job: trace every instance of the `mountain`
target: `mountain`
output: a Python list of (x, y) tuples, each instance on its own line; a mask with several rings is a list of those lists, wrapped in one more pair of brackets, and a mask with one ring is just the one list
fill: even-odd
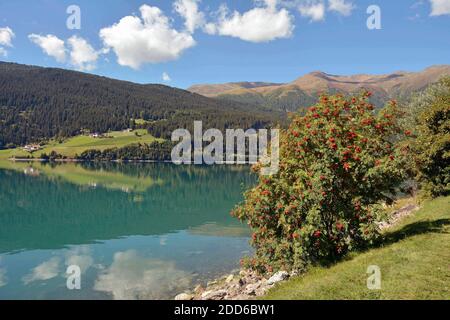
[(250, 89), (266, 87), (272, 87), (282, 85), (278, 83), (256, 82), (235, 82), (237, 83), (215, 84), (205, 84), (195, 85), (189, 88), (188, 91), (203, 95), (209, 97), (214, 97), (225, 92), (241, 89)]
[(373, 103), (379, 106), (383, 105), (390, 99), (406, 99), (416, 92), (424, 89), (430, 84), (435, 82), (445, 75), (450, 75), (450, 65), (431, 66), (420, 72), (407, 72), (401, 71), (384, 75), (371, 75), (363, 74), (346, 76), (334, 75), (321, 72), (312, 72), (289, 83), (281, 84), (273, 84), (261, 82), (245, 82), (211, 85), (197, 85), (190, 87), (189, 91), (208, 96), (230, 101), (247, 103), (262, 106), (269, 109), (288, 111), (293, 111), (301, 107), (313, 104), (321, 92), (340, 92), (346, 94), (356, 93), (365, 88), (373, 92)]
[(111, 130), (121, 130), (136, 126), (138, 122), (132, 119), (139, 119), (139, 125), (147, 128), (150, 133), (157, 137), (169, 138), (172, 131), (178, 128), (192, 128), (194, 120), (202, 120), (205, 128), (216, 128), (222, 130), (229, 127), (244, 128), (258, 128), (266, 126), (276, 120), (272, 113), (238, 102), (213, 99), (183, 90), (155, 84), (142, 85), (68, 70), (30, 66), (11, 63), (0, 62), (0, 149), (6, 146), (11, 147), (31, 142), (37, 142), (56, 137), (64, 138), (79, 134), (82, 129), (102, 133)]

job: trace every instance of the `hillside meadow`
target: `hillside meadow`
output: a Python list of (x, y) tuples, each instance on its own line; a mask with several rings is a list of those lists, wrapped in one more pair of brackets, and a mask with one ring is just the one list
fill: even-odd
[(80, 135), (67, 139), (60, 143), (58, 141), (52, 140), (47, 144), (42, 147), (42, 149), (31, 154), (21, 148), (10, 149), (4, 150), (0, 150), (0, 160), (32, 156), (38, 159), (41, 154), (49, 154), (53, 151), (68, 158), (72, 158), (88, 150), (97, 150), (102, 151), (107, 149), (124, 147), (131, 144), (143, 143), (148, 144), (157, 141), (162, 142), (164, 139), (158, 139), (147, 133), (146, 129), (138, 129), (133, 131), (115, 131), (106, 133), (104, 137), (95, 138), (88, 135)]

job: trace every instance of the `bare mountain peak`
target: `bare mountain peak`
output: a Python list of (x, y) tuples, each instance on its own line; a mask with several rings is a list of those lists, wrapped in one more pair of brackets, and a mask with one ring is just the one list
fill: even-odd
[(363, 88), (373, 91), (381, 104), (389, 99), (401, 96), (408, 96), (412, 93), (423, 89), (432, 83), (436, 82), (443, 76), (450, 75), (450, 65), (433, 65), (419, 72), (398, 71), (387, 74), (367, 74), (337, 75), (319, 71), (314, 71), (304, 75), (289, 83), (281, 84), (276, 84), (264, 82), (242, 82), (222, 84), (193, 86), (187, 90), (211, 97), (223, 97), (237, 101), (242, 101), (265, 105), (270, 108), (286, 110), (292, 110), (301, 105), (314, 103), (319, 92), (341, 92), (347, 94), (358, 92)]
[(330, 75), (326, 73), (321, 71), (314, 71), (307, 74), (311, 76), (324, 77), (328, 76)]
[(187, 89), (189, 91), (203, 95), (212, 97), (227, 92), (231, 92), (248, 89), (253, 89), (267, 87), (279, 86), (284, 84), (265, 82), (253, 82), (246, 81), (242, 82), (233, 82), (221, 84), (208, 84), (194, 85)]
[(428, 71), (443, 70), (443, 69), (450, 70), (450, 65), (440, 64), (442, 65), (433, 65), (425, 69), (424, 71)]
[[(354, 89), (367, 86), (373, 86), (377, 89), (383, 90), (388, 92), (394, 88), (403, 87), (410, 88), (414, 90), (425, 86), (430, 83), (436, 82), (442, 75), (450, 75), (450, 65), (435, 65), (429, 67), (422, 71), (418, 72), (397, 71), (389, 74), (367, 74), (337, 75), (328, 73), (321, 71), (314, 71), (298, 78), (292, 82), (285, 84), (274, 84), (263, 82), (246, 82), (236, 83), (231, 87), (225, 87), (226, 90), (220, 91), (221, 87), (226, 85), (214, 85), (216, 90), (213, 95), (219, 95), (225, 93), (225, 91), (232, 91), (238, 89), (246, 89), (257, 92), (267, 92), (275, 88), (279, 90), (279, 88), (296, 86), (301, 90), (308, 92), (317, 92), (326, 89), (332, 89), (341, 90), (345, 92), (352, 92)], [(199, 89), (195, 86), (191, 88)], [(243, 90), (239, 90), (239, 94)]]

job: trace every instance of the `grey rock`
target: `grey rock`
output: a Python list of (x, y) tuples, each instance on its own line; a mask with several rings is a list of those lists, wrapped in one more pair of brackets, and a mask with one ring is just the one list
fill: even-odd
[(266, 294), (269, 290), (269, 287), (260, 287), (262, 288), (258, 288), (255, 292), (256, 296), (262, 296)]
[(179, 301), (183, 301), (192, 300), (194, 299), (194, 296), (190, 294), (184, 293), (180, 294), (175, 297), (175, 300)]
[(194, 292), (198, 294), (199, 293), (203, 292), (204, 290), (202, 286), (203, 285), (198, 285), (194, 288)]
[(280, 271), (276, 273), (267, 281), (268, 286), (269, 285), (272, 285), (285, 280), (289, 278), (289, 273), (285, 271)]
[(256, 295), (256, 292), (259, 287), (260, 289), (261, 283), (257, 282), (257, 283), (247, 285), (245, 289), (244, 293), (248, 295)]
[(225, 290), (219, 290), (217, 291), (208, 291), (204, 292), (201, 296), (202, 300), (221, 300), (227, 295), (227, 291)]
[(211, 286), (215, 285), (219, 282), (216, 280), (214, 280), (207, 283), (208, 288), (210, 286)]

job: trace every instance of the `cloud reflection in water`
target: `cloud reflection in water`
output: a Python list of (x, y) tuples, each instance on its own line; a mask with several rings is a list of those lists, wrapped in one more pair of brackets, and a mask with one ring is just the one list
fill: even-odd
[(177, 269), (174, 263), (160, 260), (144, 258), (138, 255), (135, 250), (129, 250), (115, 253), (113, 262), (110, 267), (100, 274), (94, 285), (94, 290), (106, 292), (110, 293), (114, 299), (119, 300), (153, 299), (153, 300), (162, 299), (180, 292), (190, 286), (192, 277), (189, 273)]

